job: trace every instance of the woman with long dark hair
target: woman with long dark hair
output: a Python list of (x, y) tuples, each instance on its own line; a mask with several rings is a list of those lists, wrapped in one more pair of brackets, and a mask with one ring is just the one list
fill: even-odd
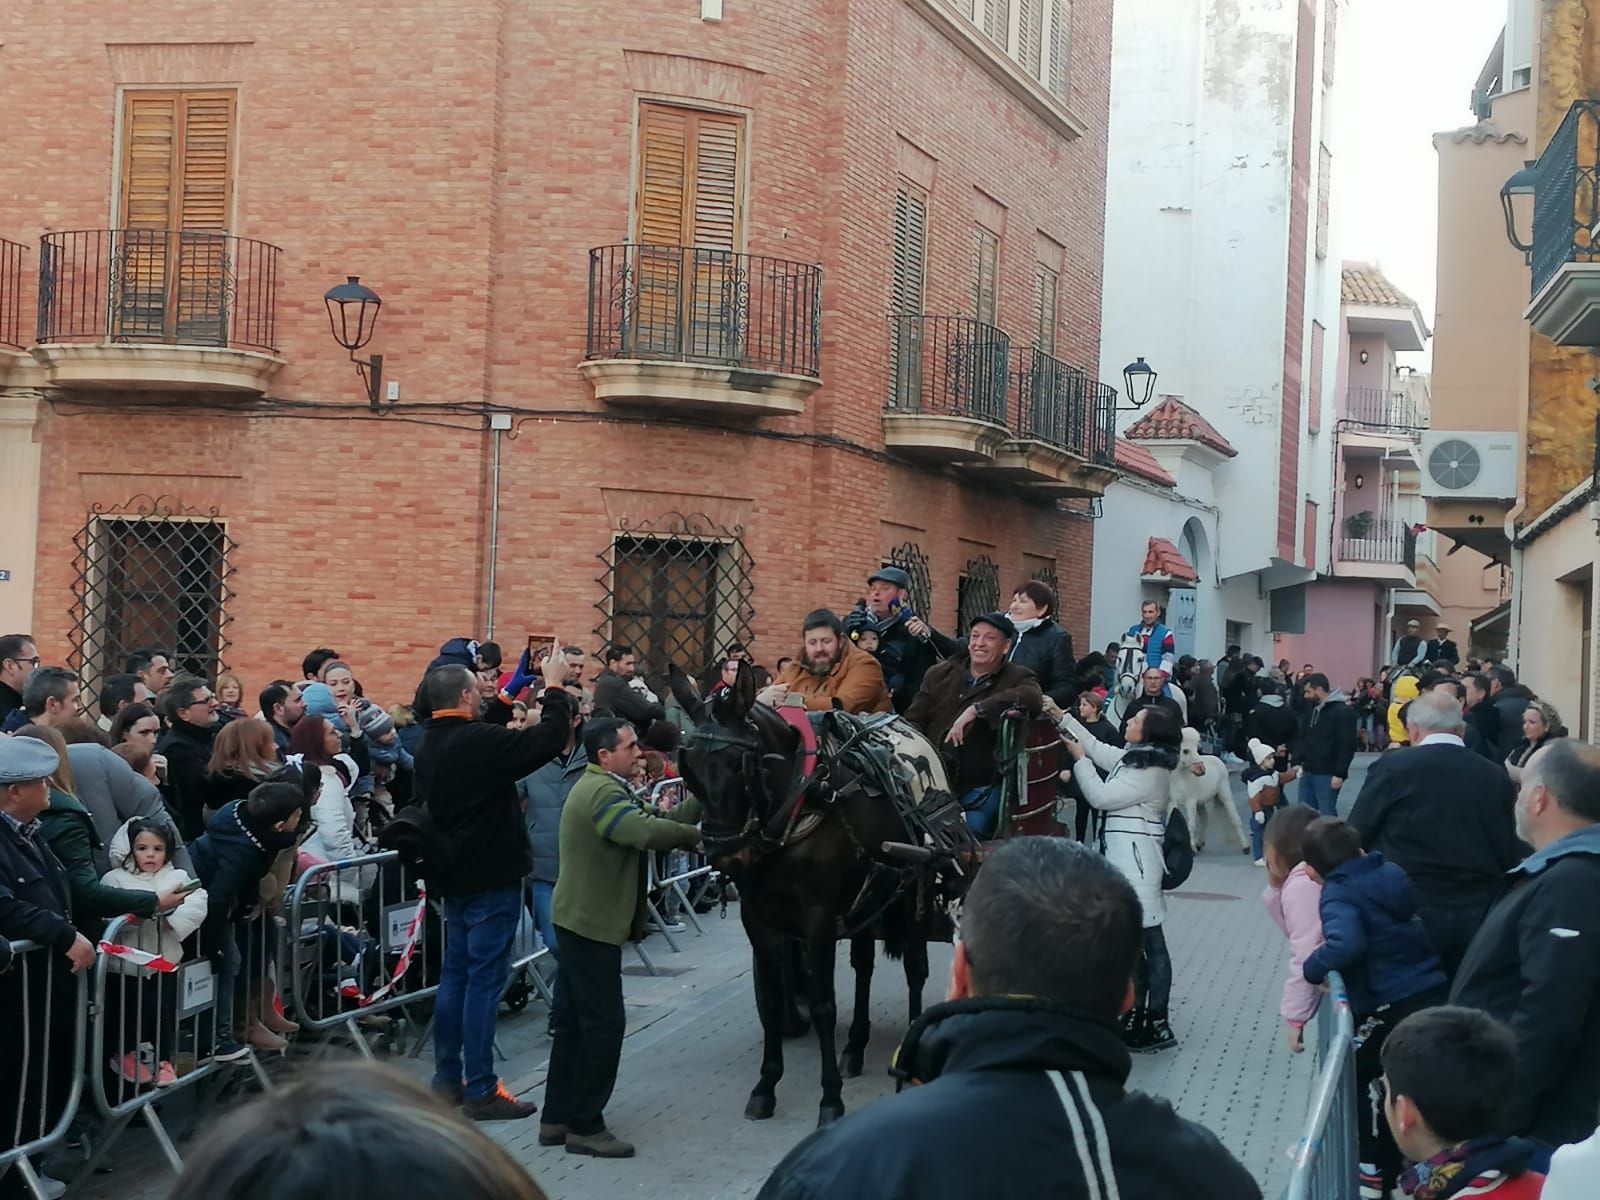
[[(1162, 1050), (1177, 1044), (1168, 1019), (1173, 966), (1164, 936), (1164, 841), (1170, 797), (1170, 771), (1177, 766), (1183, 728), (1178, 715), (1163, 707), (1140, 708), (1123, 732), (1127, 747), (1119, 749), (1098, 738), (1074, 716), (1062, 713), (1059, 726), (1068, 734), (1067, 751), (1074, 760), (1073, 778), (1090, 805), (1104, 815), (1100, 839), (1102, 852), (1133, 884), (1143, 909), (1143, 952), (1135, 974), (1135, 1006), (1124, 1034), (1126, 1045), (1137, 1051)], [(1107, 772), (1103, 780), (1096, 768)]]
[[(302, 845), (303, 852), (324, 862), (340, 862), (369, 852), (355, 835), (355, 811), (349, 792), (361, 772), (353, 760), (341, 752), (342, 739), (339, 730), (322, 716), (308, 713), (297, 722), (291, 734), (289, 762), (299, 758), (303, 770), (321, 772), (322, 787), (310, 814), (316, 828)], [(337, 900), (359, 905), (361, 897), (371, 886), (377, 875), (371, 864), (337, 873), (337, 878), (332, 880)]]

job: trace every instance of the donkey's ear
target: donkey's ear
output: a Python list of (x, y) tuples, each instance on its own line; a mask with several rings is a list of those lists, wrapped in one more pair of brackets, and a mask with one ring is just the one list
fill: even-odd
[(756, 692), (754, 671), (746, 660), (739, 660), (736, 680), (725, 696), (722, 707), (722, 713), (728, 724), (743, 724), (754, 706)]

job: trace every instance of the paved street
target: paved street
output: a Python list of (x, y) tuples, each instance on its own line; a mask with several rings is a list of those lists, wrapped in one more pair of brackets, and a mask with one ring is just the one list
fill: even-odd
[[(820, 1065), (813, 1037), (788, 1043), (777, 1117), (765, 1123), (746, 1122), (740, 1114), (758, 1071), (760, 1040), (751, 993), (747, 950), (736, 913), (704, 916), (705, 936), (680, 935), (683, 954), (672, 954), (658, 935), (647, 946), (661, 973), (651, 977), (635, 958), (626, 969), (629, 1029), (617, 1092), (607, 1115), (613, 1128), (639, 1145), (638, 1159), (604, 1163), (537, 1146), (535, 1122), (484, 1127), (523, 1161), (555, 1200), (604, 1200), (641, 1194), (657, 1200), (732, 1200), (755, 1195), (771, 1166), (815, 1125)], [(1207, 1126), (1252, 1170), (1270, 1199), (1281, 1191), (1310, 1090), (1310, 1059), (1286, 1052), (1276, 1009), (1287, 948), (1259, 902), (1265, 874), (1235, 848), (1212, 840), (1186, 886), (1169, 896), (1168, 939), (1175, 965), (1173, 1022), (1182, 1042), (1176, 1050), (1158, 1056), (1136, 1056), (1131, 1085), (1168, 1099), (1182, 1114)], [(893, 1091), (886, 1067), (906, 1021), (903, 977), (897, 964), (881, 960), (874, 980), (873, 1031), (864, 1074), (844, 1086), (847, 1109), (856, 1111)], [(540, 1099), (548, 1048), (543, 1005), (537, 1002), (501, 1023), (501, 1045), (509, 1057), (504, 1070), (512, 1090)], [(135, 1128), (115, 1175), (95, 1179), (78, 1194), (108, 1200), (153, 1200), (163, 1194), (165, 1181), (146, 1134)], [(950, 950), (934, 947), (928, 1001), (942, 997)], [(840, 950), (840, 1032), (849, 1020), (850, 971)], [(313, 1061), (344, 1052), (330, 1045), (288, 1069), (313, 1069)], [(427, 1061), (401, 1057), (398, 1064), (425, 1078)], [(1366, 766), (1359, 761), (1344, 802), (1352, 802)], [(189, 1124), (174, 1104), (177, 1131)]]

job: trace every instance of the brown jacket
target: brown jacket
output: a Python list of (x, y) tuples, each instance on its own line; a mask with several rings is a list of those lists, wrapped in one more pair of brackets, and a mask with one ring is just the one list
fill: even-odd
[(807, 710), (824, 711), (837, 707), (852, 713), (885, 713), (892, 710), (891, 699), (879, 664), (871, 654), (846, 641), (843, 645), (843, 656), (828, 676), (819, 679), (797, 659), (786, 665), (778, 676), (778, 681), (803, 697)]
[[(968, 683), (969, 658), (964, 652), (937, 664), (928, 671), (905, 716), (950, 757), (956, 768), (953, 784), (959, 793), (992, 783), (997, 779), (996, 752), (1000, 719), (1007, 710), (1017, 708), (1036, 718), (1042, 714), (1042, 691), (1033, 671), (1008, 660), (998, 670), (975, 684)], [(956, 719), (970, 705), (977, 705), (978, 719), (968, 729), (960, 748), (947, 747), (944, 741)]]

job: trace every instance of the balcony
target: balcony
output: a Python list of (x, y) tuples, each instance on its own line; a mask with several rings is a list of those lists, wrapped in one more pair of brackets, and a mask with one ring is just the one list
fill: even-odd
[(891, 316), (891, 396), (881, 419), (888, 451), (919, 461), (948, 464), (992, 462), (1008, 434), (1006, 421), (1010, 377), (1010, 336), (991, 325), (968, 318), (924, 315)]
[(1117, 477), (1113, 463), (1116, 390), (1089, 379), (1082, 369), (1069, 365), (1035, 347), (1025, 353), (1023, 369), (1013, 373), (1015, 403), (1011, 406), (1010, 437), (1000, 445), (991, 464), (973, 468), (1022, 485), (1028, 491), (1055, 497), (1093, 497), (1103, 495), (1106, 486)]
[(1535, 330), (1563, 346), (1600, 347), (1600, 190), (1600, 100), (1581, 100), (1573, 104), (1534, 166), (1534, 206), (1531, 263), (1533, 299), (1525, 315)]
[(1336, 577), (1374, 580), (1412, 588), (1416, 583), (1417, 538), (1411, 526), (1405, 522), (1374, 516), (1369, 511), (1346, 516), (1333, 573)]
[(52, 384), (69, 388), (174, 390), (261, 393), (283, 362), (277, 355), (276, 305), (281, 251), (274, 245), (221, 233), (148, 229), (115, 229), (48, 233), (41, 238), (35, 358), (46, 367)]
[(820, 384), (821, 267), (814, 265), (698, 247), (623, 244), (590, 250), (586, 360), (579, 367), (604, 403), (657, 410), (735, 413), (755, 417), (799, 414)]
[(24, 245), (0, 237), (0, 384), (4, 384), (14, 371), (32, 362), (26, 354), (22, 323), (23, 305), (22, 297)]
[(1364, 387), (1351, 387), (1346, 394), (1346, 403), (1340, 418), (1340, 431), (1354, 435), (1416, 443), (1429, 425), (1429, 411), (1407, 392)]

